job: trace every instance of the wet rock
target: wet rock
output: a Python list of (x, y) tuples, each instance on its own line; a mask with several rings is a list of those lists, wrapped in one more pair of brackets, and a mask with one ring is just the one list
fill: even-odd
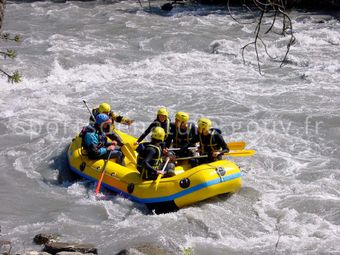
[(16, 255), (51, 255), (50, 253), (38, 251), (26, 251), (22, 253), (16, 253)]
[(97, 248), (93, 247), (95, 246), (91, 244), (81, 244), (71, 243), (55, 242), (51, 242), (46, 244), (43, 250), (43, 251), (48, 252), (54, 255), (61, 252), (65, 251), (66, 252), (74, 252), (87, 253), (98, 254), (97, 252)]
[(11, 241), (5, 240), (0, 240), (0, 254), (4, 254), (4, 255), (9, 253), (11, 249), (12, 245), (11, 247)]
[(171, 11), (173, 9), (173, 5), (170, 3), (166, 3), (162, 5), (161, 8), (162, 10), (167, 11)]
[(46, 234), (40, 233), (42, 234), (37, 234), (34, 238), (33, 240), (35, 244), (41, 245), (42, 244), (46, 244), (50, 242), (56, 242), (58, 238), (58, 235), (56, 234)]
[(172, 255), (175, 254), (171, 252), (166, 250), (163, 248), (158, 246), (147, 244), (136, 247), (130, 248), (128, 248), (123, 250), (116, 254), (117, 255)]
[(92, 253), (86, 253), (74, 252), (70, 252), (62, 251), (64, 252), (59, 252), (55, 255), (95, 255)]

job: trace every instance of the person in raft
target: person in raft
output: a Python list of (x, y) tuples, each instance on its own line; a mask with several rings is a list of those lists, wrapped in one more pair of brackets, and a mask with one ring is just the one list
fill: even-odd
[(145, 137), (156, 127), (160, 127), (164, 129), (165, 133), (165, 139), (166, 139), (170, 131), (170, 122), (171, 122), (168, 116), (169, 115), (167, 109), (163, 107), (158, 110), (156, 118), (143, 133), (138, 139), (135, 144), (136, 145), (137, 145), (144, 140)]
[(168, 163), (165, 167), (164, 172), (162, 171), (164, 167), (165, 163), (163, 163), (163, 156), (170, 156), (168, 150), (162, 148), (162, 143), (165, 137), (165, 132), (163, 128), (159, 127), (155, 127), (152, 132), (151, 138), (151, 142), (146, 142), (140, 143), (136, 149), (138, 153), (137, 162), (137, 168), (141, 175), (142, 179), (149, 180), (153, 180), (157, 179), (158, 174), (164, 174), (164, 177), (169, 177), (174, 175), (174, 167), (175, 167), (174, 163)]
[(117, 142), (119, 146), (123, 146), (123, 143), (120, 137), (114, 132), (115, 128), (114, 122), (120, 123), (123, 124), (130, 126), (134, 121), (134, 120), (129, 119), (120, 115), (118, 115), (111, 110), (111, 106), (107, 103), (104, 102), (99, 105), (99, 107), (95, 108), (92, 110), (92, 114), (90, 118), (90, 124), (93, 124), (95, 120), (94, 121), (93, 116), (95, 119), (98, 114), (106, 114), (111, 118), (112, 122), (112, 123), (107, 130), (104, 130), (108, 137), (112, 140), (118, 141)]
[(177, 112), (175, 118), (175, 122), (171, 123), (170, 132), (166, 140), (165, 145), (169, 149), (171, 145), (174, 148), (180, 148), (174, 151), (177, 157), (183, 157), (194, 156), (194, 152), (187, 148), (191, 147), (195, 147), (197, 140), (197, 128), (195, 124), (189, 121), (189, 114), (185, 112)]
[(198, 135), (199, 149), (200, 155), (207, 155), (207, 158), (200, 158), (200, 163), (207, 163), (222, 159), (223, 154), (229, 152), (229, 149), (226, 144), (221, 134), (220, 130), (216, 128), (212, 128), (212, 123), (210, 119), (206, 118), (200, 118), (197, 123), (198, 129)]
[(112, 119), (106, 114), (102, 113), (97, 115), (94, 125), (89, 125), (86, 129), (82, 134), (83, 140), (83, 147), (87, 150), (89, 159), (107, 159), (111, 151), (110, 158), (115, 158), (117, 163), (124, 166), (124, 156), (120, 149), (117, 145), (117, 141), (108, 142), (105, 132), (102, 130), (106, 130), (112, 123)]

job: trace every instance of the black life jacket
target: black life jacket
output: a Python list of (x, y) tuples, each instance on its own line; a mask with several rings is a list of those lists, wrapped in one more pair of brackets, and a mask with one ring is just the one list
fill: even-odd
[(222, 133), (221, 130), (220, 130), (216, 128), (211, 128), (209, 132), (208, 136), (203, 139), (202, 138), (202, 134), (199, 134), (199, 138), (201, 149), (201, 154), (203, 155), (210, 152), (215, 151), (220, 149), (220, 145), (215, 141), (215, 136), (216, 134), (220, 134)]
[(179, 148), (189, 143), (193, 140), (193, 132), (191, 131), (193, 127), (194, 124), (192, 123), (188, 123), (186, 131), (182, 132), (178, 132), (182, 130), (175, 127), (175, 132), (173, 138), (173, 147), (178, 148)]
[(144, 142), (139, 145), (136, 150), (138, 152), (137, 163), (137, 169), (140, 171), (144, 170), (143, 169), (143, 164), (146, 156), (146, 149), (149, 147), (155, 148), (157, 152), (149, 163), (154, 169), (158, 169), (158, 168), (162, 161), (161, 155), (161, 147), (153, 144), (149, 142)]

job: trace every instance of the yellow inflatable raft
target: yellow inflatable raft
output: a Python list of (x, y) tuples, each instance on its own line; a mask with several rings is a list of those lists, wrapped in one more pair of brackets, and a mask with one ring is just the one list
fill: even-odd
[[(115, 163), (114, 159), (109, 160), (106, 167), (102, 185), (106, 188), (134, 201), (145, 204), (151, 209), (155, 209), (157, 213), (172, 211), (190, 204), (210, 198), (220, 194), (236, 192), (241, 186), (241, 175), (239, 167), (233, 162), (226, 160), (222, 160), (207, 164), (203, 164), (193, 168), (187, 163), (176, 166), (175, 171), (176, 175), (172, 177), (162, 178), (156, 185), (156, 180), (142, 180), (138, 171), (134, 163), (125, 158), (126, 167), (120, 165)], [(90, 160), (86, 155), (86, 151), (82, 148), (81, 137), (77, 136), (73, 140), (68, 149), (67, 156), (70, 169), (79, 175), (85, 178), (96, 182), (100, 177), (104, 164), (104, 160)], [(134, 143), (136, 138), (120, 131), (116, 130), (119, 135), (125, 143)]]

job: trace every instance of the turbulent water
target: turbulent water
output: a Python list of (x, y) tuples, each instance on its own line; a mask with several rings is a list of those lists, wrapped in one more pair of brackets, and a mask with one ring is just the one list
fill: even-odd
[[(0, 77), (0, 107), (1, 111), (0, 132), (0, 211), (1, 239), (11, 240), (16, 251), (40, 248), (31, 243), (33, 235), (42, 232), (61, 234), (61, 240), (96, 244), (100, 254), (114, 254), (124, 248), (145, 245), (159, 246), (174, 254), (181, 254), (185, 251), (195, 254), (340, 254), (340, 174), (339, 170), (340, 124), (340, 22), (331, 15), (301, 12), (290, 13), (296, 42), (291, 48), (286, 66), (279, 68), (289, 36), (284, 37), (270, 33), (267, 37), (268, 52), (277, 60), (271, 60), (260, 45), (259, 53), (263, 75), (259, 75), (254, 50), (251, 45), (245, 53), (245, 65), (240, 48), (253, 40), (255, 24), (249, 24), (252, 19), (249, 14), (238, 9), (232, 9), (234, 20), (222, 7), (177, 7), (167, 14), (159, 9), (160, 3), (152, 2), (150, 10), (145, 1), (142, 8), (136, 2), (69, 2), (65, 3), (16, 1), (7, 3), (6, 13), (3, 30), (23, 36), (20, 44), (2, 42), (1, 47), (18, 50), (17, 60), (0, 61), (7, 71), (19, 70), (24, 76), (20, 84), (8, 84), (5, 76)], [(256, 155), (248, 158), (232, 158), (242, 167), (243, 189), (231, 196), (220, 196), (169, 214), (159, 215), (151, 214), (144, 206), (103, 191), (100, 199), (96, 199), (93, 185), (83, 180), (73, 180), (68, 173), (65, 150), (72, 139), (87, 122), (89, 115), (82, 102), (84, 98), (92, 108), (104, 101), (109, 102), (115, 111), (136, 120), (131, 128), (119, 124), (120, 129), (138, 136), (153, 119), (158, 108), (165, 105), (173, 117), (176, 111), (188, 111), (192, 122), (203, 116), (211, 118), (216, 126), (222, 130), (226, 141), (245, 140), (248, 148), (256, 149)], [(275, 31), (282, 26), (278, 22)]]

